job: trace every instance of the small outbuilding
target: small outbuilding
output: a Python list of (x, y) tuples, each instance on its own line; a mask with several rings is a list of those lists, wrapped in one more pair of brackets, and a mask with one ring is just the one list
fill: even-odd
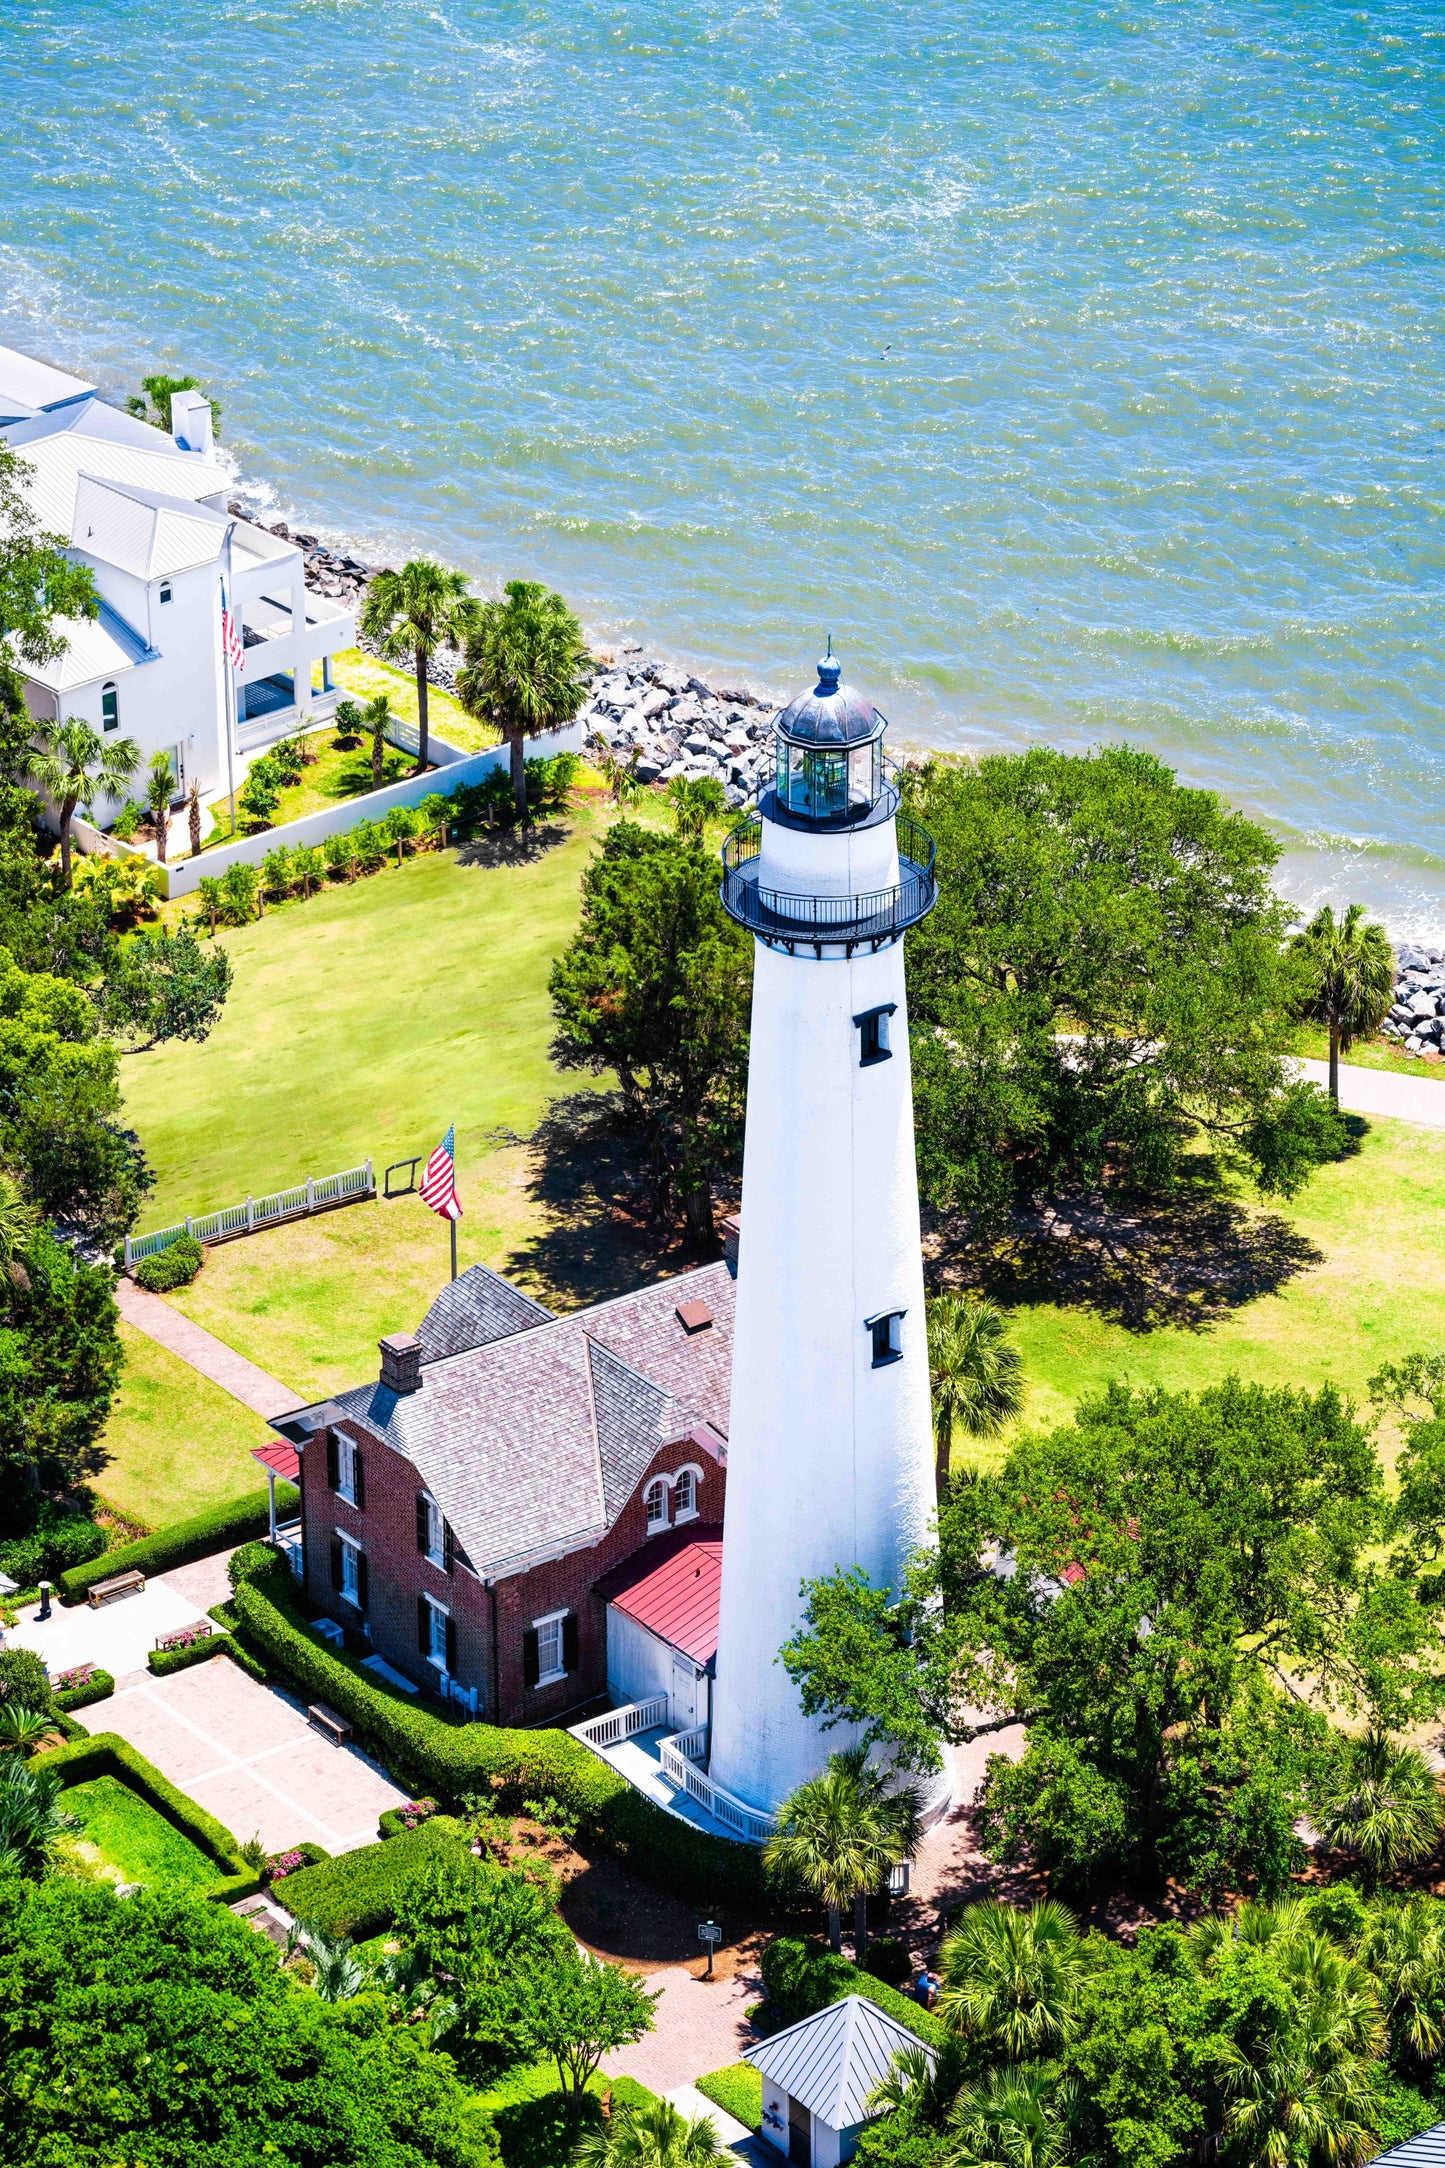
[(745, 2054), (764, 2079), (761, 2135), (798, 2168), (838, 2168), (853, 2157), (861, 2129), (876, 2113), (867, 2106), (872, 2092), (888, 2075), (900, 2051), (921, 2046), (918, 2036), (862, 1995), (854, 1994), (834, 2003), (765, 2040)]
[(1438, 2123), (1409, 2139), (1402, 2141), (1373, 2157), (1370, 2168), (1423, 2168), (1445, 2168), (1445, 2123)]

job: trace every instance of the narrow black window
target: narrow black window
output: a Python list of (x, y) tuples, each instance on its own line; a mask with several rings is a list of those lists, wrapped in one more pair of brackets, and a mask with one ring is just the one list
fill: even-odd
[(107, 683), (102, 687), (101, 702), (102, 731), (111, 732), (119, 727), (118, 706), (118, 692), (114, 683)]
[(905, 1311), (896, 1310), (879, 1314), (865, 1321), (865, 1326), (871, 1333), (873, 1366), (878, 1367), (901, 1359), (901, 1327)]
[(891, 1058), (889, 1018), (896, 1012), (896, 1004), (887, 1004), (856, 1015), (853, 1020), (860, 1033), (860, 1066), (869, 1066)]
[(172, 599), (172, 588), (169, 580), (161, 583), (159, 594), (159, 600), (161, 604), (169, 604)]

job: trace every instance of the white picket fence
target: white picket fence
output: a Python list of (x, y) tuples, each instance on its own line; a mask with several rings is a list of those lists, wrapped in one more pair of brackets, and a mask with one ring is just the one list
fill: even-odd
[(125, 1237), (124, 1269), (161, 1251), (185, 1235), (205, 1244), (229, 1240), (287, 1220), (375, 1196), (373, 1163), (369, 1158), (364, 1165), (321, 1178), (308, 1177), (304, 1182), (267, 1197), (247, 1197), (244, 1203), (208, 1214), (188, 1216), (183, 1222), (139, 1237)]

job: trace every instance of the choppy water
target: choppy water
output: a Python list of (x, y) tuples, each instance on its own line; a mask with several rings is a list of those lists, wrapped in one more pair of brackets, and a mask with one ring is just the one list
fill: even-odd
[(566, 588), (591, 624), (778, 687), (798, 683), (827, 629), (906, 736), (959, 746), (1134, 739), (1282, 826), (1291, 893), (1364, 895), (1401, 930), (1445, 932), (1445, 675), (1440, 618), (1445, 431), (1444, 18), (1439, 0), (1116, 0), (767, 0), (0, 0), (0, 336), (123, 388), (153, 365), (191, 368), (225, 399), (227, 442), (279, 505), (377, 555), (425, 543), (489, 578), (539, 572)]

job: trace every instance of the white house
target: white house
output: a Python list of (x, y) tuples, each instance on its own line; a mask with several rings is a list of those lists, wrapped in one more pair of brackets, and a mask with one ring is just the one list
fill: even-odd
[(886, 2079), (899, 2052), (922, 2046), (918, 2037), (865, 1997), (854, 1994), (830, 2005), (747, 2050), (745, 2058), (761, 2072), (763, 2101), (760, 2135), (798, 2168), (838, 2168), (853, 2157), (861, 2128), (878, 2112), (868, 2106), (873, 2090)]
[[(136, 740), (145, 765), (157, 750), (170, 758), (178, 803), (195, 777), (206, 799), (225, 789), (246, 755), (296, 728), (304, 713), (323, 720), (336, 705), (330, 659), (355, 640), (355, 612), (306, 591), (301, 549), (227, 512), (231, 476), (214, 454), (209, 404), (196, 392), (175, 395), (170, 435), (104, 403), (83, 383), (5, 349), (0, 353), (0, 433), (27, 466), (24, 486), (36, 516), (93, 575), (102, 606), (98, 620), (60, 622), (66, 650), (50, 663), (25, 666), (27, 703), (38, 721), (81, 716), (103, 734), (115, 732)], [(234, 670), (234, 702), (220, 639), (223, 585), (243, 632), (243, 659)], [(119, 808), (97, 808), (103, 824)]]

